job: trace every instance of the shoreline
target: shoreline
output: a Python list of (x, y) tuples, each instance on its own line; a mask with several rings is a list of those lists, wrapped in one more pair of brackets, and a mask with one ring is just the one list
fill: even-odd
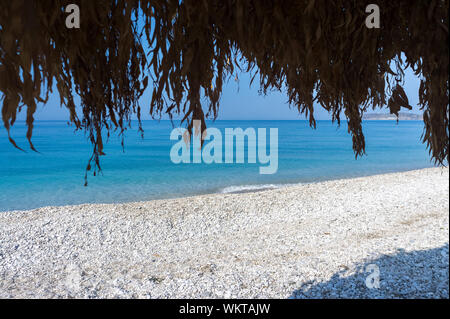
[[(307, 185), (337, 181), (343, 181), (369, 177), (404, 173), (432, 169), (448, 170), (449, 166), (442, 167), (434, 166), (415, 169), (395, 170), (395, 171), (375, 173), (369, 173), (366, 175), (359, 175), (344, 177), (335, 176), (330, 178), (318, 179), (310, 181), (296, 182), (285, 182), (266, 184), (246, 184), (226, 186), (218, 189), (212, 188), (206, 191), (192, 194), (174, 194), (164, 197), (145, 200), (117, 202), (91, 202), (63, 205), (49, 205), (26, 209), (0, 210), (0, 214), (33, 211), (41, 209), (60, 208), (81, 206), (88, 205), (115, 205), (130, 204), (143, 203), (155, 201), (160, 201), (184, 199), (200, 196), (207, 196), (231, 194), (243, 194), (260, 192)], [(231, 191), (229, 189), (237, 189)]]
[[(180, 198), (116, 204), (87, 204), (0, 213), (0, 298), (285, 298), (448, 298), (449, 168), (427, 168), (419, 170), (296, 185), (256, 192), (200, 195)], [(381, 286), (378, 290), (365, 287), (366, 268), (373, 263), (380, 268)]]

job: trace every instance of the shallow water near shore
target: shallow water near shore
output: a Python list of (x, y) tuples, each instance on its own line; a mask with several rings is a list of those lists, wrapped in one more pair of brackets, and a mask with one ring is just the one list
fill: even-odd
[[(277, 173), (272, 175), (259, 175), (260, 164), (173, 164), (170, 159), (170, 149), (176, 142), (169, 139), (173, 127), (170, 121), (143, 121), (145, 136), (142, 140), (137, 131), (137, 122), (126, 134), (124, 153), (119, 138), (113, 134), (105, 145), (105, 155), (101, 160), (103, 174), (96, 177), (88, 175), (89, 186), (84, 188), (84, 172), (91, 153), (91, 146), (83, 132), (74, 132), (74, 127), (62, 121), (42, 121), (35, 124), (33, 141), (40, 154), (29, 151), (25, 153), (14, 148), (8, 141), (5, 128), (0, 128), (0, 211), (23, 210), (46, 206), (56, 206), (86, 203), (115, 203), (188, 196), (198, 194), (213, 193), (244, 192), (277, 187), (283, 185), (362, 176), (432, 167), (428, 152), (420, 140), (423, 129), (422, 121), (367, 121), (363, 127), (366, 138), (366, 155), (356, 160), (352, 148), (352, 142), (345, 123), (339, 127), (329, 121), (318, 121), (316, 130), (311, 129), (306, 121), (218, 121), (207, 124), (224, 132), (225, 128), (278, 128), (279, 159)], [(25, 122), (17, 122), (12, 130), (12, 135), (20, 147), (27, 149)]]

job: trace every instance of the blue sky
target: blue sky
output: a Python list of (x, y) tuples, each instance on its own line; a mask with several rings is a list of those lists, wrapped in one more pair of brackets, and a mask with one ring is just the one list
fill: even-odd
[[(266, 97), (258, 94), (259, 83), (256, 78), (250, 88), (250, 75), (245, 73), (240, 73), (238, 83), (232, 78), (224, 87), (218, 119), (221, 120), (286, 120), (305, 119), (305, 115), (299, 115), (297, 110), (289, 108), (287, 101), (287, 95), (280, 92), (271, 92)], [(46, 106), (40, 105), (35, 115), (35, 120), (69, 120), (68, 111), (59, 105), (59, 95), (53, 94)], [(419, 80), (409, 68), (406, 72), (404, 88), (407, 94), (414, 113), (420, 113), (418, 106), (418, 96)], [(143, 119), (147, 120), (152, 119), (148, 114), (151, 90), (147, 90), (141, 100)], [(326, 120), (332, 118), (329, 114), (319, 106), (315, 110), (315, 118), (318, 120)], [(24, 108), (18, 118), (18, 120), (25, 120), (26, 109)], [(388, 113), (387, 108), (374, 111), (377, 113)]]

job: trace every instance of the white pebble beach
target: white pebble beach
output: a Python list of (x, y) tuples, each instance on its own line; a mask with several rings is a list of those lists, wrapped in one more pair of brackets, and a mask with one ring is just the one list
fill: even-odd
[[(0, 298), (449, 298), (449, 168), (430, 168), (412, 171), (299, 185), (242, 194), (214, 194), (175, 199), (116, 204), (90, 204), (0, 213)], [(367, 286), (366, 281), (374, 267), (379, 270), (379, 287)]]

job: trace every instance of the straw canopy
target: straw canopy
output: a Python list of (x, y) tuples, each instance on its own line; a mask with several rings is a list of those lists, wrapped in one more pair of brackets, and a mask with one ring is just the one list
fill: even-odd
[[(100, 169), (98, 156), (103, 155), (102, 131), (107, 134), (116, 128), (121, 135), (129, 126), (132, 113), (140, 119), (142, 111), (158, 117), (164, 113), (182, 116), (184, 122), (192, 129), (192, 119), (200, 119), (205, 129), (205, 118), (217, 116), (224, 82), (242, 71), (251, 73), (265, 95), (274, 89), (286, 92), (290, 105), (306, 115), (311, 125), (315, 126), (314, 109), (320, 107), (329, 111), (334, 121), (347, 120), (356, 156), (364, 154), (365, 144), (362, 126), (362, 116), (368, 109), (386, 107), (395, 115), (402, 108), (412, 108), (402, 87), (405, 69), (411, 67), (420, 78), (419, 103), (424, 112), (423, 118), (425, 125), (423, 139), (436, 163), (444, 164), (449, 159), (449, 74), (448, 15), (449, 1), (436, 0), (398, 1), (375, 1), (380, 9), (380, 28), (367, 28), (365, 21), (368, 15), (366, 8), (371, 1), (337, 0), (332, 1), (216, 0), (137, 0), (121, 1), (99, 0), (94, 1), (14, 0), (0, 3), (0, 86), (3, 123), (9, 133), (19, 111), (26, 106), (27, 137), (32, 149), (33, 116), (39, 103), (45, 103), (52, 89), (57, 89), (62, 103), (70, 112), (70, 121), (79, 129), (86, 130), (95, 149), (88, 168)], [(67, 28), (65, 8), (73, 2), (80, 7), (80, 28)], [(145, 90), (151, 91), (151, 101), (139, 101)]]

